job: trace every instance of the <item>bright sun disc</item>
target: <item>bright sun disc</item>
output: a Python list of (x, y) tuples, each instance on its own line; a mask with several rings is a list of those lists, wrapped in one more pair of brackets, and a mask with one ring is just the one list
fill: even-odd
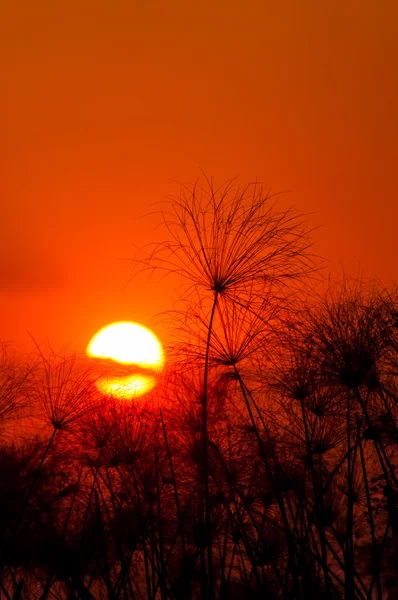
[(133, 322), (116, 322), (104, 327), (93, 337), (88, 346), (87, 352), (91, 356), (99, 358), (111, 359), (122, 364), (135, 364), (145, 367), (153, 367), (162, 368), (164, 360), (163, 351), (160, 341), (148, 328)]
[[(107, 375), (97, 380), (97, 387), (103, 393), (126, 399), (142, 395), (152, 389), (156, 384), (156, 376), (163, 367), (164, 363), (164, 353), (161, 343), (152, 331), (142, 325), (132, 322), (124, 321), (110, 324), (101, 329), (91, 340), (87, 348), (87, 354), (92, 357), (107, 361)], [(120, 377), (120, 368), (115, 364), (114, 377), (112, 373), (112, 363), (124, 364), (124, 373)]]

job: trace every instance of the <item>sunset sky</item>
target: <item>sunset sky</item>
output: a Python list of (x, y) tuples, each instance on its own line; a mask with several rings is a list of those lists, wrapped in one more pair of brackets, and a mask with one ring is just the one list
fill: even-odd
[(159, 238), (156, 216), (140, 217), (153, 210), (152, 204), (179, 192), (179, 184), (195, 181), (202, 169), (219, 183), (236, 175), (242, 183), (258, 178), (272, 192), (281, 192), (281, 206), (295, 205), (299, 211), (314, 213), (309, 219), (319, 228), (316, 251), (329, 261), (329, 270), (389, 280), (397, 279), (398, 197), (398, 3), (394, 0), (292, 1), (244, 0), (74, 0), (64, 1), (23, 0), (3, 3), (0, 12), (0, 103), (1, 225), (0, 248), (0, 337), (27, 351), (33, 344), (28, 332), (40, 343), (48, 340), (56, 350), (66, 345), (81, 353), (94, 333), (107, 322), (130, 319), (151, 326), (164, 339), (163, 325), (156, 325), (155, 315), (172, 307), (173, 285), (141, 276), (128, 284), (135, 247)]

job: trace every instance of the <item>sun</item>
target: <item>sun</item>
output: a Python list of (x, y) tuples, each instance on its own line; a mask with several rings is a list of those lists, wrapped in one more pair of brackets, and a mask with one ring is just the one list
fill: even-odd
[(96, 333), (88, 344), (87, 351), (88, 356), (99, 359), (103, 367), (103, 372), (97, 381), (97, 387), (102, 392), (121, 399), (129, 399), (145, 394), (155, 387), (158, 375), (164, 365), (164, 352), (161, 342), (151, 330), (140, 324), (128, 321), (119, 321), (105, 326)]

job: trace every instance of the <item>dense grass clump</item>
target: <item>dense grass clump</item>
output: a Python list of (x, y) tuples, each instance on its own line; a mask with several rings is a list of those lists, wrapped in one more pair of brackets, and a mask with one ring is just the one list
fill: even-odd
[(308, 278), (314, 270), (309, 229), (303, 220), (290, 211), (281, 212), (256, 184), (239, 191), (232, 183), (217, 189), (208, 182), (188, 189), (161, 214), (168, 233), (166, 241), (142, 255), (141, 266), (178, 272), (187, 283), (182, 306), (174, 315), (178, 335), (168, 353), (169, 363), (162, 381), (151, 395), (127, 402), (99, 396), (92, 373), (74, 358), (40, 352), (37, 360), (17, 365), (3, 358), (0, 376), (0, 597), (10, 599), (264, 598), (287, 599), (328, 598), (395, 598), (398, 548), (397, 465), (398, 302), (395, 294), (380, 288), (348, 283), (331, 288), (319, 298), (308, 297)]

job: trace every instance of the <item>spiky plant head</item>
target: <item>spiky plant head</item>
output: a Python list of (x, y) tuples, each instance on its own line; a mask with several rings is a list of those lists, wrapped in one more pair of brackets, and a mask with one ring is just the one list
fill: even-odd
[(312, 244), (311, 231), (305, 220), (291, 210), (277, 209), (276, 200), (257, 183), (250, 183), (241, 188), (232, 180), (218, 187), (206, 176), (203, 182), (199, 180), (191, 186), (183, 186), (180, 196), (169, 201), (160, 214), (169, 239), (146, 249), (136, 260), (143, 268), (160, 269), (166, 273), (174, 273), (180, 275), (189, 290), (197, 289), (202, 297), (205, 291), (244, 301), (247, 287), (255, 284), (260, 295), (271, 287), (275, 295), (294, 280), (313, 272), (314, 266), (309, 251)]
[(39, 360), (35, 370), (34, 384), (31, 396), (38, 405), (41, 418), (51, 424), (54, 430), (59, 430), (69, 428), (75, 423), (79, 421), (83, 416), (96, 410), (102, 401), (95, 386), (95, 379), (92, 369), (80, 364), (75, 355), (58, 354), (52, 351), (46, 354), (40, 350)]
[(391, 329), (388, 317), (388, 309), (384, 290), (377, 287), (345, 280), (343, 284), (331, 286), (317, 306), (313, 306), (307, 313), (307, 319), (303, 326), (302, 349), (311, 348), (311, 358), (319, 375), (329, 387), (334, 385), (353, 390), (365, 386), (372, 391), (378, 387), (386, 367), (386, 361), (390, 351)]

